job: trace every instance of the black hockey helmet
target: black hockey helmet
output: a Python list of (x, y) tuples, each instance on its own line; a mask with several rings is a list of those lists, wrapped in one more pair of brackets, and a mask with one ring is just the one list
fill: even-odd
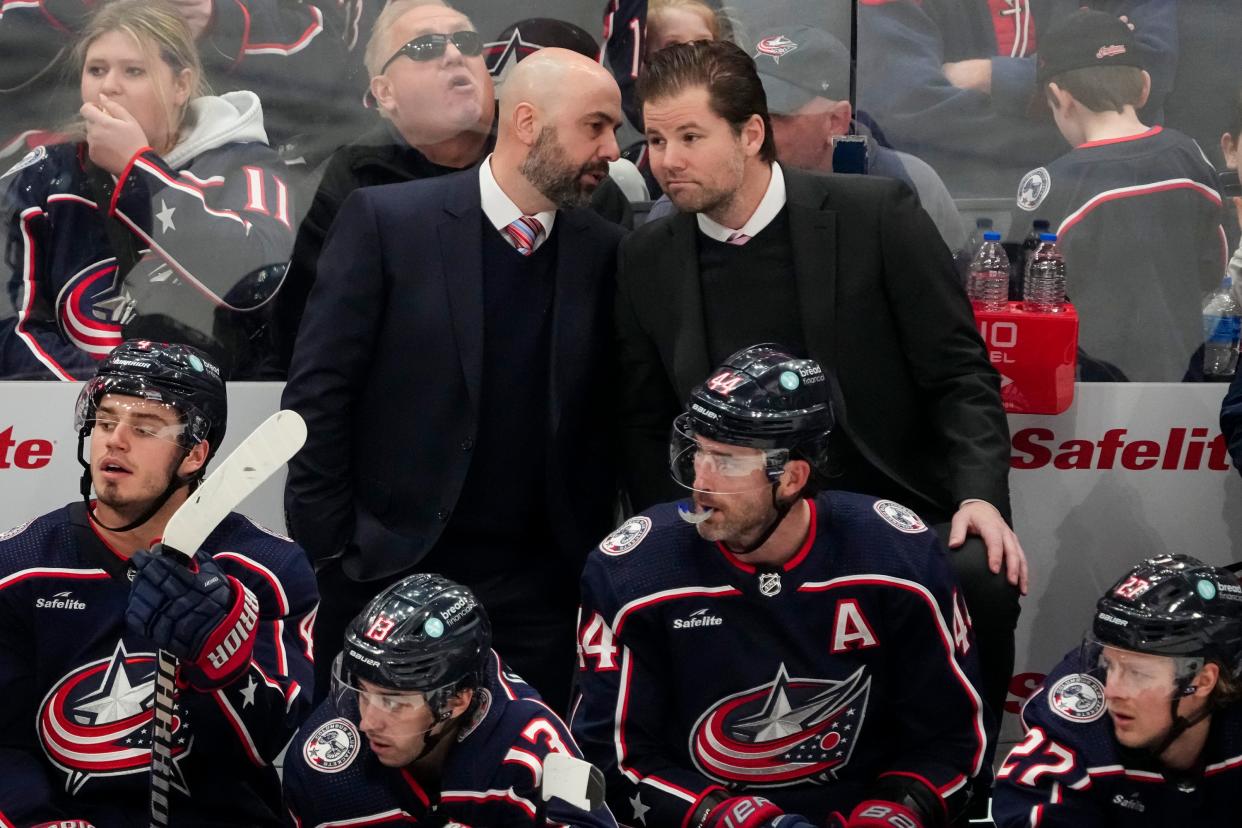
[(1136, 652), (1171, 657), (1190, 657), (1217, 662), (1225, 674), (1236, 677), (1242, 672), (1242, 585), (1232, 571), (1211, 566), (1184, 553), (1153, 557), (1132, 568), (1099, 599), (1093, 625), (1093, 636), (1098, 643)]
[(129, 396), (165, 403), (180, 413), (184, 425), (180, 441), (186, 451), (204, 440), (208, 442), (208, 461), (217, 450), (225, 434), (227, 419), (227, 395), (220, 370), (205, 353), (186, 345), (161, 343), (144, 340), (129, 340), (119, 345), (100, 362), (95, 377), (82, 388), (76, 405), (75, 424), (81, 434), (90, 433), (100, 401), (107, 394)]
[(721, 442), (760, 448), (796, 448), (810, 440), (826, 437), (834, 425), (829, 386), (821, 366), (814, 360), (794, 357), (777, 344), (761, 344), (745, 348), (732, 355), (704, 383), (692, 389), (686, 413), (696, 432)]
[(828, 438), (835, 424), (826, 372), (815, 360), (795, 357), (781, 346), (769, 343), (747, 347), (730, 356), (705, 382), (692, 390), (685, 412), (675, 420), (670, 445), (670, 467), (676, 481), (693, 489), (693, 462), (697, 435), (726, 444), (765, 450), (767, 476), (771, 481), (779, 478), (786, 461), (792, 457), (802, 458), (822, 473), (826, 461)]
[(380, 592), (345, 630), (344, 646), (333, 684), (359, 691), (358, 679), (366, 680), (387, 690), (422, 693), (438, 714), (450, 696), (462, 689), (477, 687), (482, 683), (491, 646), (491, 627), (486, 611), (468, 588), (436, 574), (420, 573), (408, 577)]

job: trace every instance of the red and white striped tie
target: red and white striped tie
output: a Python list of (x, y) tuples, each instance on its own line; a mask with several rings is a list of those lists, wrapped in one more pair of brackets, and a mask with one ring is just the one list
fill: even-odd
[(746, 244), (752, 237), (739, 231), (734, 231), (726, 240), (727, 243), (738, 246)]
[(544, 229), (541, 223), (537, 218), (530, 216), (521, 216), (505, 227), (505, 231), (510, 241), (518, 252), (525, 256), (533, 254), (536, 242), (543, 233)]

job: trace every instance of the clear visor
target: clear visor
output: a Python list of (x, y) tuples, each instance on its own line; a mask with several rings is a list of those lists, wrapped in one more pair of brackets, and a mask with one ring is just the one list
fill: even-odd
[(1093, 668), (1091, 673), (1105, 684), (1111, 694), (1127, 697), (1142, 694), (1157, 694), (1171, 698), (1175, 694), (1180, 683), (1196, 675), (1204, 664), (1204, 658), (1188, 656), (1165, 656), (1136, 652), (1101, 642), (1089, 633), (1083, 643), (1083, 665)]
[(75, 421), (78, 430), (85, 425), (90, 428), (92, 439), (109, 439), (113, 434), (135, 441), (160, 440), (180, 446), (188, 445), (189, 429), (178, 409), (166, 403), (118, 394), (107, 394), (101, 399), (92, 416), (81, 405)]
[(428, 706), (425, 693), (393, 691), (377, 688), (365, 689), (357, 679), (345, 675), (343, 671), (343, 654), (338, 654), (333, 663), (329, 698), (340, 715), (359, 722), (365, 714), (373, 715), (378, 713), (401, 720), (411, 720), (417, 717), (420, 711)]
[(691, 419), (688, 414), (682, 414), (674, 422), (670, 439), (670, 471), (674, 480), (689, 490), (706, 494), (736, 494), (766, 489), (771, 483), (770, 472), (780, 473), (789, 458), (789, 449), (763, 449), (725, 444), (695, 433)]

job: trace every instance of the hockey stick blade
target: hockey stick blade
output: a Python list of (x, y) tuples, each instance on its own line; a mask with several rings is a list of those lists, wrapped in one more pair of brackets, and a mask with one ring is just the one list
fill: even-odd
[(300, 415), (290, 409), (276, 412), (254, 430), (200, 485), (177, 510), (166, 525), (162, 540), (165, 548), (176, 550), (191, 558), (215, 527), (248, 496), (287, 463), (306, 441), (307, 428)]

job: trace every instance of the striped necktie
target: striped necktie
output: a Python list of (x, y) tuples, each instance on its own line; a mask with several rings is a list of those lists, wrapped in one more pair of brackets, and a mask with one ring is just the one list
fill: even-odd
[(729, 244), (739, 246), (746, 244), (752, 237), (739, 231), (735, 231), (725, 240)]
[(537, 218), (530, 216), (521, 216), (506, 226), (504, 230), (509, 240), (518, 252), (525, 256), (529, 256), (533, 253), (536, 242), (543, 233), (544, 229), (541, 223)]

